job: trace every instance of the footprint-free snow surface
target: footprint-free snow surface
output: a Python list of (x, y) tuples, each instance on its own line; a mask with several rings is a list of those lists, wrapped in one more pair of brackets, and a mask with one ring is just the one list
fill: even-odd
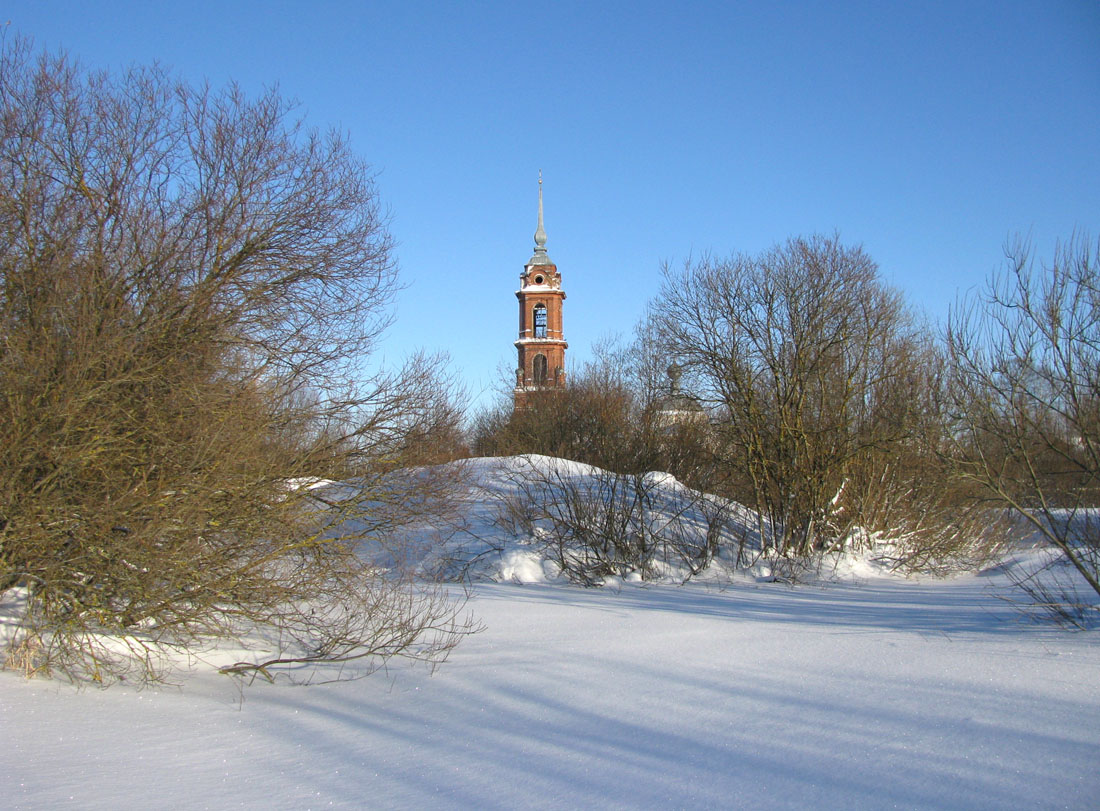
[(179, 688), (87, 690), (0, 673), (0, 782), (3, 807), (23, 809), (330, 808), (1100, 808), (1100, 649), (1095, 632), (1075, 633), (1029, 622), (1000, 597), (1011, 592), (999, 574), (919, 581), (872, 575), (830, 585), (796, 587), (744, 580), (652, 586), (627, 582), (589, 591), (560, 583), (478, 583), (469, 605), (486, 629), (462, 642), (436, 674), (402, 663), (358, 681), (300, 686), (260, 683), (244, 688), (206, 668), (183, 675)]

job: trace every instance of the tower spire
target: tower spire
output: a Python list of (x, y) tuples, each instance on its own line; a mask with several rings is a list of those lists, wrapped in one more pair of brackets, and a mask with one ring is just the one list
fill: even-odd
[(538, 197), (538, 215), (537, 228), (534, 235), (535, 245), (534, 254), (528, 264), (536, 265), (547, 264), (552, 264), (548, 256), (545, 245), (547, 240), (547, 236), (544, 228), (543, 215), (542, 174), (540, 168), (538, 182), (539, 186)]

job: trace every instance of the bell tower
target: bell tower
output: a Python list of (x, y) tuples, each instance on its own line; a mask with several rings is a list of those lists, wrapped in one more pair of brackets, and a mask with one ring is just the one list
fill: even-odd
[(531, 397), (542, 391), (565, 388), (565, 351), (568, 345), (563, 334), (562, 305), (566, 295), (561, 288), (561, 278), (556, 266), (548, 256), (545, 245), (547, 239), (543, 224), (542, 176), (539, 172), (538, 222), (534, 236), (535, 244), (534, 254), (526, 264), (520, 276), (520, 289), (515, 292), (519, 303), (519, 336), (515, 344), (518, 351), (518, 366), (516, 372), (515, 409), (527, 408)]

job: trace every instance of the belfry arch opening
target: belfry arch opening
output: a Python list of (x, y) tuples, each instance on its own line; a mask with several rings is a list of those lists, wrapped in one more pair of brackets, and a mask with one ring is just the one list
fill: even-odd
[(547, 309), (544, 304), (540, 303), (534, 307), (533, 312), (534, 338), (547, 338)]

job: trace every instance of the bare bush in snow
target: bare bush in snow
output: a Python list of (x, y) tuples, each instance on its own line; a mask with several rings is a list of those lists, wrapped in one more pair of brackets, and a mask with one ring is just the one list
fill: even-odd
[(674, 576), (684, 579), (704, 570), (722, 546), (733, 543), (734, 526), (729, 513), (735, 506), (685, 487), (667, 476), (656, 474), (623, 474), (546, 457), (523, 457), (513, 472), (517, 489), (501, 508), (501, 523), (525, 531), (569, 580), (587, 586), (601, 585), (605, 578), (635, 576), (645, 580)]
[(430, 658), (445, 651), (464, 622), (438, 593), (412, 597), (407, 582), (391, 579), (360, 558), (361, 547), (381, 541), (384, 530), (337, 538), (322, 530), (315, 493), (297, 483), (357, 476), (363, 490), (354, 504), (377, 502), (368, 471), (420, 446), (403, 440), (428, 423), (444, 421), (433, 364), (421, 357), (396, 374), (367, 376), (362, 364), (387, 324), (397, 280), (385, 218), (371, 172), (339, 134), (311, 132), (295, 119), (293, 108), (273, 90), (251, 100), (234, 84), (221, 90), (186, 85), (156, 66), (117, 74), (84, 71), (65, 56), (35, 55), (26, 40), (0, 43), (0, 523), (0, 595), (26, 606), (8, 653), (13, 664), (104, 684), (118, 678), (159, 679), (180, 652), (195, 650), (213, 636), (247, 640), (264, 627), (307, 651), (297, 658), (327, 660), (415, 651)]
[[(1060, 553), (1086, 586), (1100, 596), (1100, 523), (1094, 519), (1100, 503), (1100, 263), (1100, 244), (1076, 237), (1058, 249), (1050, 265), (1035, 266), (1029, 245), (1019, 241), (1007, 247), (1009, 269), (991, 279), (982, 296), (959, 303), (952, 314), (947, 339), (952, 365), (950, 456), (959, 474), (975, 484), (989, 504), (1008, 510)], [(1049, 593), (1032, 592), (1037, 604), (1058, 603)], [(1028, 578), (1021, 584), (1031, 592), (1039, 579)]]

